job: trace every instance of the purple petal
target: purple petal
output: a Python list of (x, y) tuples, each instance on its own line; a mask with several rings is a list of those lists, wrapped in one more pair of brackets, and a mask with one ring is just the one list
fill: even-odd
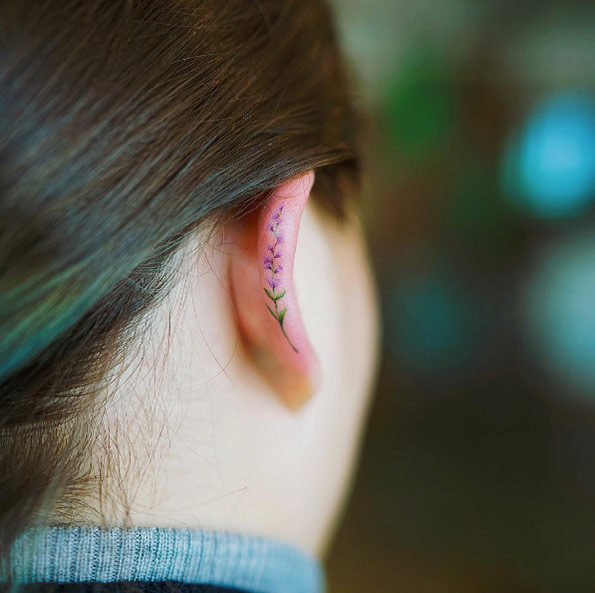
[(279, 284), (279, 280), (274, 278), (268, 278), (268, 282), (269, 286), (273, 289), (275, 289), (277, 288)]

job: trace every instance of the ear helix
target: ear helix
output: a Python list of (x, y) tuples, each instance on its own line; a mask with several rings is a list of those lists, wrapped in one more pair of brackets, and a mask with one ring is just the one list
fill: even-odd
[(237, 243), (244, 246), (239, 257), (232, 257), (230, 276), (240, 332), (247, 350), (256, 364), (285, 403), (292, 408), (298, 408), (309, 399), (317, 388), (319, 368), (318, 361), (308, 337), (301, 315), (293, 280), (294, 261), (301, 218), (314, 182), (314, 172), (310, 171), (281, 185), (272, 195), (262, 209), (256, 223), (243, 227), (243, 234), (256, 234), (256, 246), (245, 237)]
[(283, 248), (285, 241), (282, 228), (283, 224), (283, 212), (285, 205), (284, 199), (270, 216), (266, 228), (269, 234), (263, 257), (263, 268), (265, 272), (265, 282), (269, 285), (264, 287), (265, 294), (271, 302), (266, 305), (273, 318), (278, 322), (282, 332), (292, 349), (298, 354), (299, 351), (287, 333), (284, 324), (288, 308), (285, 304), (287, 292), (286, 284), (283, 280), (284, 261)]

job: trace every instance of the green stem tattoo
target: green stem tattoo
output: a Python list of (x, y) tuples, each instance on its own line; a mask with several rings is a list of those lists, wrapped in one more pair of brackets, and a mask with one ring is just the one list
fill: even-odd
[(295, 345), (293, 344), (286, 331), (284, 325), (285, 316), (287, 312), (287, 307), (279, 309), (279, 301), (285, 296), (286, 291), (280, 287), (279, 274), (283, 268), (281, 262), (282, 258), (282, 254), (279, 250), (280, 246), (283, 242), (283, 236), (279, 233), (279, 229), (284, 203), (284, 201), (273, 214), (267, 228), (270, 232), (272, 241), (267, 245), (267, 253), (264, 258), (264, 269), (270, 272), (267, 282), (269, 287), (264, 287), (265, 294), (272, 301), (274, 308), (267, 303), (267, 308), (271, 314), (278, 322), (283, 334), (294, 351), (299, 352)]

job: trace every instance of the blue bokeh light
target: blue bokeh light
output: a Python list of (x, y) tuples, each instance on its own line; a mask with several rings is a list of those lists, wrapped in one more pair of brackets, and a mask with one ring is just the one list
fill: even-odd
[(556, 95), (537, 107), (526, 123), (519, 136), (512, 141), (505, 156), (503, 172), (503, 185), (505, 193), (520, 207), (539, 217), (555, 217), (574, 216), (584, 213), (595, 198), (595, 100), (587, 94), (575, 92)]
[(544, 369), (554, 375), (575, 393), (595, 396), (595, 234), (579, 236), (549, 249), (536, 265), (524, 295), (524, 319), (534, 350), (542, 360)]
[(474, 305), (465, 289), (437, 270), (415, 277), (401, 278), (393, 290), (388, 305), (389, 347), (400, 363), (415, 373), (431, 371), (436, 372), (439, 377), (446, 371), (450, 372), (464, 368), (474, 356)]

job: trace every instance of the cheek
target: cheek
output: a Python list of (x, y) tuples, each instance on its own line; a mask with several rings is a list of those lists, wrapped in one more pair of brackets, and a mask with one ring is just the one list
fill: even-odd
[(355, 401), (365, 399), (369, 393), (376, 374), (379, 338), (379, 317), (376, 290), (363, 235), (357, 222), (340, 225), (321, 211), (313, 203), (308, 205), (303, 218), (297, 252), (294, 277), (297, 294), (307, 330), (321, 360), (322, 371), (325, 376), (323, 388), (325, 393), (332, 389), (339, 390), (344, 400), (342, 406), (355, 405)]
[(349, 334), (350, 347), (347, 355), (349, 364), (354, 370), (354, 386), (367, 396), (373, 388), (376, 376), (379, 354), (380, 323), (378, 302), (376, 288), (363, 238), (359, 236), (347, 247), (348, 253), (345, 275), (345, 285), (353, 288), (347, 292), (345, 307), (345, 324), (352, 328)]
[(323, 551), (332, 535), (334, 526), (346, 496), (368, 406), (375, 373), (378, 350), (378, 323), (375, 291), (362, 237), (356, 226), (340, 226), (313, 207), (308, 207), (302, 222), (294, 272), (296, 289), (305, 324), (321, 364), (321, 387), (307, 407), (308, 420), (304, 423), (302, 436), (308, 442), (312, 452), (308, 457), (308, 477), (313, 490), (308, 494), (304, 486), (304, 495), (310, 509), (315, 509), (317, 528), (320, 532), (317, 549)]
[(362, 422), (376, 374), (379, 346), (379, 317), (376, 290), (363, 236), (358, 225), (352, 225), (337, 234), (335, 242), (335, 254), (341, 288), (337, 296), (337, 300), (341, 310), (342, 359), (338, 370), (342, 375), (343, 393), (357, 401), (356, 410)]

